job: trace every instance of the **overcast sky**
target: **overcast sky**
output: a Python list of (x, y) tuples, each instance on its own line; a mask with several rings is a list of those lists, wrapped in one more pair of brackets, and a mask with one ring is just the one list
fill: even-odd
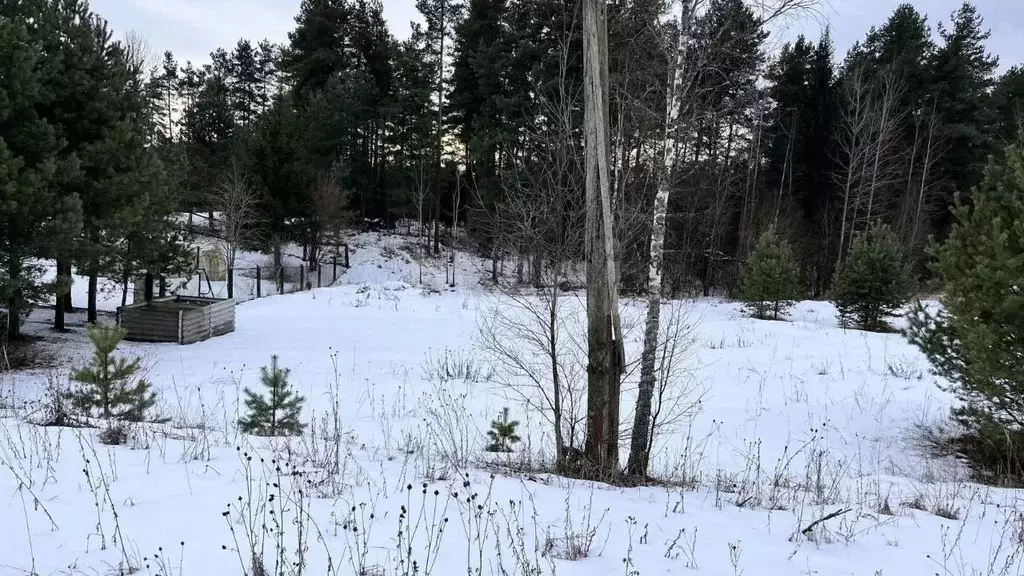
[[(206, 61), (209, 53), (219, 47), (231, 48), (241, 36), (255, 40), (267, 38), (275, 42), (286, 42), (288, 31), (293, 28), (300, 0), (91, 0), (92, 9), (105, 17), (118, 35), (131, 28), (145, 36), (156, 54), (170, 48), (180, 60)], [(801, 32), (816, 38), (825, 19), (830, 22), (840, 59), (854, 41), (862, 38), (870, 26), (882, 24), (901, 0), (830, 0), (830, 6), (823, 10), (821, 19), (804, 20), (782, 33), (788, 38)], [(1024, 0), (974, 0), (993, 34), (987, 46), (991, 52), (1000, 56), (1001, 70), (1024, 61)], [(414, 0), (383, 0), (385, 16), (393, 33), (401, 39), (409, 35), (409, 21), (419, 19)], [(936, 21), (948, 21), (949, 16), (960, 4), (962, 0), (918, 0), (911, 2), (928, 15), (934, 33)]]

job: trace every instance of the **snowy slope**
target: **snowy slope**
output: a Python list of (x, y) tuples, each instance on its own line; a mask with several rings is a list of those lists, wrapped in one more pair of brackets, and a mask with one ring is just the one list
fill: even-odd
[[(251, 574), (254, 550), (270, 573), (398, 575), (512, 574), (885, 575), (1019, 575), (1024, 533), (1020, 491), (988, 489), (969, 483), (957, 463), (924, 457), (913, 445), (915, 425), (941, 419), (952, 401), (936, 387), (923, 357), (899, 337), (837, 329), (830, 304), (800, 303), (787, 323), (745, 319), (736, 305), (710, 299), (667, 304), (666, 318), (683, 309), (694, 327), (684, 382), (700, 409), (677, 422), (657, 443), (653, 471), (674, 481), (667, 487), (611, 488), (522, 470), (551, 454), (553, 444), (544, 417), (493, 375), (477, 331), (498, 308), (514, 315), (526, 312), (478, 285), (482, 263), (457, 256), (458, 288), (436, 291), (419, 288), (419, 267), (403, 247), (409, 238), (363, 235), (352, 241), (352, 266), (335, 287), (246, 302), (238, 307), (236, 333), (192, 346), (125, 344), (123, 352), (142, 355), (171, 423), (135, 430), (130, 447), (100, 445), (93, 430), (40, 428), (24, 422), (45, 389), (46, 373), (0, 375), (0, 406), (8, 406), (0, 431), (0, 574), (116, 574), (123, 565), (162, 575)], [(271, 441), (241, 437), (235, 430), (244, 386), (256, 386), (258, 370), (274, 353), (292, 372), (291, 381), (306, 398), (309, 430), (303, 439)], [(501, 458), (482, 453), (488, 424), (506, 405), (522, 424), (520, 454)], [(624, 303), (630, 357), (638, 353), (640, 304)], [(446, 360), (474, 371), (472, 379), (439, 379), (437, 366)], [(425, 271), (425, 284), (444, 285), (445, 269), (433, 261)], [(581, 295), (565, 295), (565, 316), (582, 317)], [(623, 428), (628, 428), (633, 391), (628, 384), (623, 400)], [(64, 345), (85, 352), (81, 334), (76, 331)], [(836, 517), (802, 530), (834, 512)]]

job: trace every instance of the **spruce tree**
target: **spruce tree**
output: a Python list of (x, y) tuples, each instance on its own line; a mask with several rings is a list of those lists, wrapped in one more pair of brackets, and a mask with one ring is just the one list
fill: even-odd
[(1024, 147), (1018, 144), (1008, 148), (1004, 156), (990, 161), (981, 184), (975, 188), (969, 203), (959, 201), (954, 211), (956, 221), (946, 243), (935, 249), (933, 268), (943, 283), (942, 308), (933, 312), (918, 303), (909, 317), (907, 335), (928, 357), (938, 375), (947, 380), (961, 404), (952, 410), (953, 417), (970, 433), (960, 447), (972, 460), (974, 465), (985, 471), (1024, 477), (1024, 369), (1020, 360), (1024, 354), (1024, 298), (1019, 285), (1024, 274)]
[(749, 259), (743, 276), (741, 290), (741, 300), (746, 303), (746, 310), (756, 318), (776, 320), (789, 309), (800, 296), (799, 267), (788, 242), (779, 236), (774, 228), (769, 228), (761, 237)]
[(509, 419), (509, 410), (506, 406), (503, 410), (499, 418), (491, 421), (491, 429), (487, 433), (490, 443), (487, 447), (487, 452), (500, 452), (505, 453), (512, 452), (512, 446), (516, 443), (520, 442), (521, 438), (516, 434), (519, 421)]
[(115, 358), (113, 354), (127, 332), (118, 326), (92, 324), (87, 326), (87, 334), (94, 347), (92, 363), (75, 371), (70, 379), (80, 386), (68, 394), (72, 405), (82, 415), (123, 421), (140, 422), (146, 420), (146, 414), (156, 403), (156, 395), (147, 381), (138, 376), (142, 359)]
[(237, 423), (242, 432), (259, 436), (290, 436), (301, 435), (305, 426), (299, 419), (305, 399), (289, 387), (288, 378), (290, 373), (289, 369), (279, 367), (277, 355), (271, 357), (271, 366), (261, 367), (261, 382), (267, 389), (269, 396), (256, 393), (246, 387), (245, 391), (248, 414)]
[(832, 289), (832, 299), (836, 307), (839, 321), (842, 326), (855, 326), (868, 331), (884, 331), (888, 329), (887, 319), (894, 314), (909, 301), (911, 284), (903, 253), (895, 234), (886, 226), (877, 225), (854, 238), (849, 254), (837, 274)]

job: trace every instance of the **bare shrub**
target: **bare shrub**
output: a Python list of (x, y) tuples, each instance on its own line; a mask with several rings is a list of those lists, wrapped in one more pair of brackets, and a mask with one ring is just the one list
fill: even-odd
[(76, 416), (69, 400), (71, 389), (65, 375), (55, 372), (49, 372), (47, 376), (47, 381), (43, 396), (39, 401), (36, 407), (26, 416), (26, 420), (37, 425), (47, 427), (75, 427), (83, 425)]
[(606, 508), (599, 517), (594, 518), (593, 493), (591, 493), (589, 504), (583, 508), (583, 516), (574, 521), (572, 503), (572, 491), (566, 495), (564, 520), (561, 532), (557, 533), (548, 532), (544, 542), (542, 556), (563, 560), (574, 561), (590, 557), (594, 551), (593, 546), (608, 512)]
[(937, 502), (931, 512), (937, 516), (951, 520), (958, 520), (960, 517), (960, 509), (956, 507), (952, 502)]
[(583, 346), (584, 318), (580, 306), (559, 297), (556, 288), (534, 296), (509, 290), (501, 305), (493, 306), (478, 317), (477, 345), (494, 368), (492, 379), (498, 386), (523, 402), (528, 410), (540, 414), (553, 428), (556, 447), (556, 468), (563, 469), (565, 461), (565, 452), (581, 444), (586, 413), (586, 352)]
[(887, 371), (891, 376), (901, 379), (908, 380), (922, 380), (924, 377), (924, 372), (916, 361), (912, 358), (905, 356), (895, 360), (887, 361), (886, 365)]
[(419, 408), (425, 415), (423, 419), (430, 442), (422, 443), (428, 447), (423, 463), (426, 468), (423, 472), (426, 477), (439, 478), (449, 477), (457, 471), (466, 469), (474, 459), (482, 435), (470, 418), (466, 393), (454, 394), (441, 382), (434, 382), (432, 393), (421, 402)]
[(696, 331), (702, 316), (689, 304), (681, 303), (668, 308), (666, 318), (659, 323), (659, 334), (655, 351), (654, 373), (655, 377), (650, 406), (649, 430), (643, 452), (642, 469), (647, 471), (650, 458), (659, 439), (669, 437), (691, 423), (700, 412), (707, 388), (697, 377), (696, 354), (698, 350)]
[(490, 380), (493, 374), (493, 370), (484, 364), (471, 353), (465, 350), (446, 348), (442, 350), (430, 350), (421, 366), (424, 379), (436, 382), (445, 383), (459, 381), (470, 383), (478, 383)]

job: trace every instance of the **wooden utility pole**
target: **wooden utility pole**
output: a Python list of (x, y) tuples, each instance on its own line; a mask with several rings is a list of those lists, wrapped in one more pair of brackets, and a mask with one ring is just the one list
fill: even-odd
[(618, 474), (619, 405), (620, 381), (624, 358), (618, 309), (615, 264), (615, 248), (611, 201), (609, 162), (610, 155), (609, 126), (607, 22), (607, 8), (604, 0), (583, 0), (583, 24), (586, 169), (586, 230), (588, 338), (588, 407), (585, 455), (597, 477), (608, 478)]

